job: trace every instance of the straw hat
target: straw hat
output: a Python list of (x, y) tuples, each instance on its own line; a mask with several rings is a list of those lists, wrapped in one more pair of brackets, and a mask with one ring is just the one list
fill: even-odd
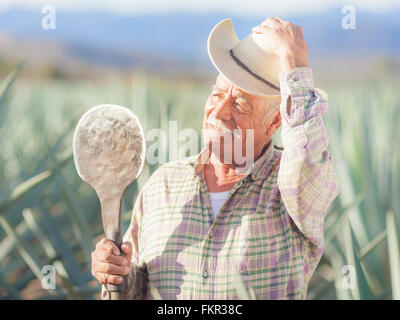
[[(281, 69), (279, 57), (274, 53), (270, 45), (269, 38), (263, 34), (252, 33), (240, 41), (237, 37), (233, 28), (232, 19), (225, 19), (218, 23), (211, 31), (208, 38), (208, 53), (212, 62), (218, 71), (231, 81), (234, 85), (251, 94), (280, 100), (279, 75)], [(316, 90), (327, 100), (327, 94), (320, 89)]]

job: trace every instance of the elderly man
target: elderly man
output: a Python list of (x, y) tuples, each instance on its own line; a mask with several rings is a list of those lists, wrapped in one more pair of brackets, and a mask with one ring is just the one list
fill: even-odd
[[(308, 50), (301, 28), (279, 18), (269, 18), (253, 29), (253, 33), (240, 42), (235, 35), (230, 19), (220, 22), (209, 35), (208, 48), (211, 59), (220, 73), (205, 105), (203, 127), (208, 133), (205, 137), (205, 147), (198, 155), (162, 165), (151, 177), (141, 191), (134, 207), (131, 223), (121, 248), (127, 258), (121, 256), (117, 247), (109, 240), (101, 239), (92, 255), (92, 273), (103, 285), (120, 283), (123, 275), (128, 275), (129, 290), (127, 295), (132, 299), (154, 299), (151, 288), (156, 288), (162, 299), (239, 299), (233, 275), (238, 272), (246, 287), (259, 299), (305, 299), (309, 280), (323, 253), (323, 230), (324, 218), (329, 206), (338, 193), (338, 184), (331, 157), (327, 149), (327, 138), (322, 116), (327, 108), (326, 94), (314, 87), (311, 69), (308, 65)], [(231, 152), (237, 145), (220, 137), (232, 134), (234, 129), (241, 129), (240, 138), (244, 141), (247, 130), (252, 130), (254, 137), (251, 150), (241, 147), (254, 161), (246, 171), (240, 169), (244, 166), (235, 161), (226, 162), (227, 142)], [(283, 150), (272, 145), (271, 137), (282, 124)], [(214, 143), (222, 143), (218, 153), (210, 146)], [(107, 299), (107, 292), (103, 290), (103, 299)]]

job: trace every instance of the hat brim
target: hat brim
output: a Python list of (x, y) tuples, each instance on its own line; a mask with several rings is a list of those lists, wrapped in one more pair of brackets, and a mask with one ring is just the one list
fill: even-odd
[[(233, 48), (240, 42), (236, 35), (233, 27), (232, 20), (229, 18), (221, 21), (211, 31), (208, 38), (207, 47), (209, 56), (215, 68), (235, 85), (242, 90), (254, 95), (276, 99), (280, 99), (280, 94), (277, 90), (273, 89), (244, 69), (231, 57), (230, 50)], [(327, 100), (327, 95), (322, 89), (316, 88), (323, 98)]]

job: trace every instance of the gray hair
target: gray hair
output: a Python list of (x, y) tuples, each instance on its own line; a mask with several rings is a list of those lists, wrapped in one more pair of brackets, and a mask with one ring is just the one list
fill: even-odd
[(280, 108), (280, 102), (274, 99), (266, 98), (265, 97), (266, 105), (266, 110), (264, 119), (262, 123), (263, 126), (267, 121), (267, 120), (271, 118), (271, 116), (277, 112)]

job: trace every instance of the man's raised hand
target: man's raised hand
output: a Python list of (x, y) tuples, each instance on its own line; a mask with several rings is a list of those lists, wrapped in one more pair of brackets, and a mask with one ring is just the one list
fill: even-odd
[(254, 33), (267, 35), (270, 39), (272, 51), (280, 57), (281, 67), (282, 71), (287, 71), (299, 67), (308, 66), (308, 47), (304, 38), (303, 30), (301, 26), (295, 25), (278, 17), (274, 18), (270, 17), (264, 21), (261, 25), (257, 26), (252, 29)]

